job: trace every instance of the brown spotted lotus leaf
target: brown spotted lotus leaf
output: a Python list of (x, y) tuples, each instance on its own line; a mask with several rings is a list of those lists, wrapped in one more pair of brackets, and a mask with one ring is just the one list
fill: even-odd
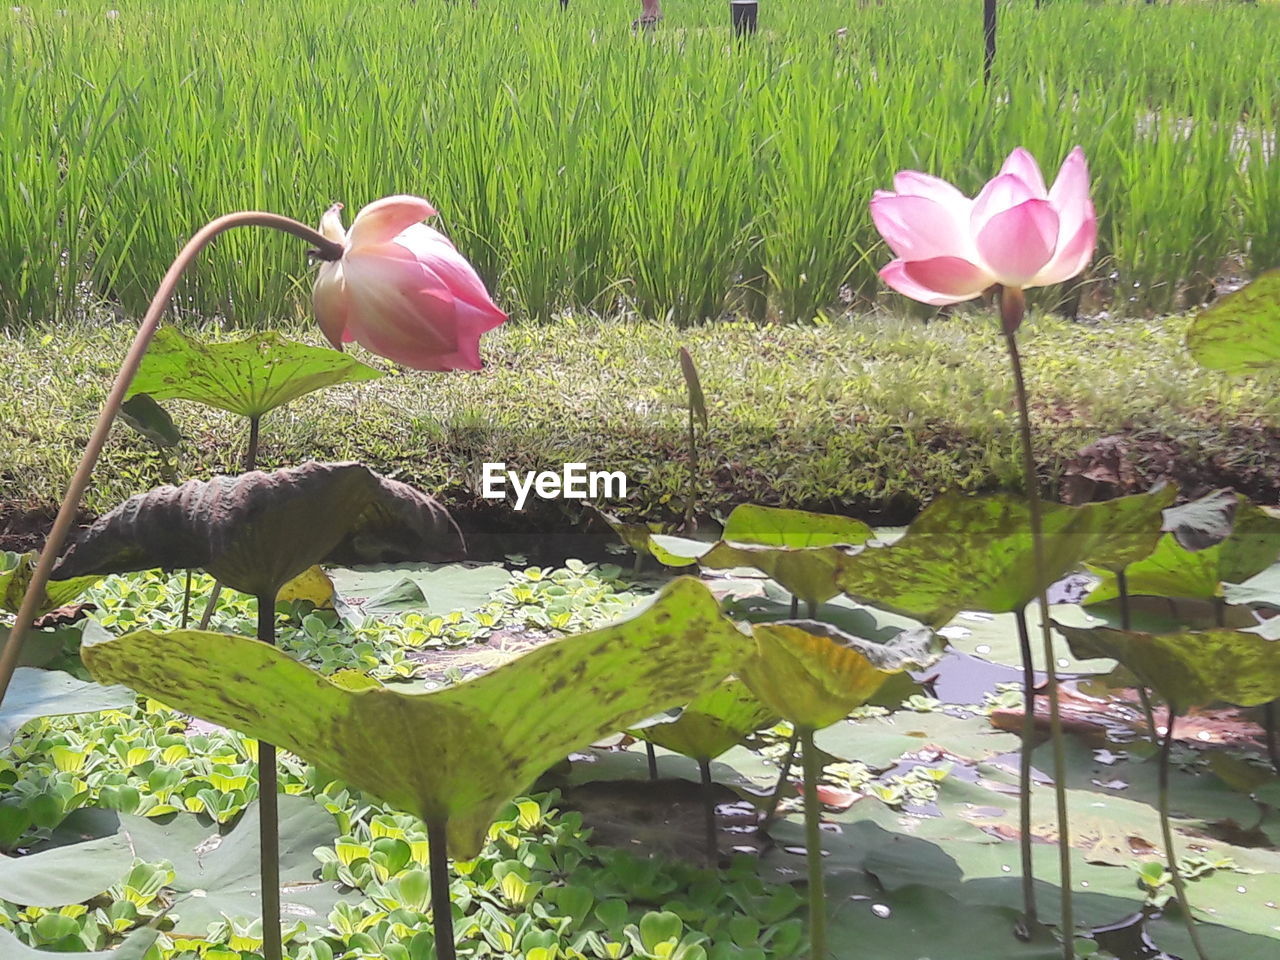
[(160, 487), (130, 499), (95, 522), (80, 535), (54, 568), (56, 580), (148, 569), (202, 568), (233, 589), (257, 596), (272, 595), (287, 582), (321, 560), (345, 564), (412, 560), (435, 561), (458, 559), (465, 550), (461, 534), (445, 509), (430, 497), (405, 484), (384, 477), (357, 463), (308, 463), (297, 467)]
[(247, 638), (200, 631), (137, 632), (85, 646), (82, 658), (100, 682), (119, 682), (202, 719), (275, 743), (393, 806), (428, 820), (447, 821), (452, 856), (468, 859), (479, 851), (488, 827), (500, 807), (573, 750), (663, 710), (689, 702), (734, 671), (751, 652), (752, 642), (720, 614), (718, 601), (694, 578), (681, 578), (668, 585), (650, 606), (625, 621), (539, 647), (476, 679), (439, 690), (410, 692), (389, 688), (345, 689), (276, 649)]

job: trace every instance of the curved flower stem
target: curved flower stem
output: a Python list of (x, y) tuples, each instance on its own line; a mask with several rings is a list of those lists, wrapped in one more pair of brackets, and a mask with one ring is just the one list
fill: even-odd
[(287, 232), (313, 245), (320, 259), (335, 260), (341, 257), (343, 245), (330, 240), (315, 230), (293, 219), (265, 212), (247, 211), (222, 216), (210, 222), (188, 241), (170, 267), (155, 294), (104, 403), (45, 543), (0, 658), (0, 702), (4, 698), (20, 656), (26, 633), (30, 627), (54, 566), (78, 513), (80, 503), (115, 418), (182, 274), (202, 249), (220, 233), (241, 226), (262, 226)]
[(820, 822), (821, 812), (817, 789), (821, 766), (814, 740), (814, 729), (799, 726), (797, 730), (803, 755), (803, 784), (810, 932), (810, 960), (827, 960), (825, 888)]
[(1020, 829), (1020, 845), (1024, 920), (1028, 929), (1038, 922), (1031, 834), (1031, 795), (1032, 755), (1035, 725), (1035, 678), (1030, 637), (1024, 607), (1014, 612), (1021, 654), (1024, 691), (1024, 718), (1021, 733), (1021, 745), (1019, 757)]
[(1173, 881), (1176, 895), (1186, 928), (1199, 960), (1209, 960), (1199, 936), (1197, 925), (1192, 915), (1183, 880), (1178, 867), (1169, 818), (1169, 774), (1171, 746), (1174, 738), (1174, 727), (1177, 714), (1174, 704), (1169, 703), (1167, 729), (1161, 747), (1158, 775), (1159, 779), (1158, 796), (1159, 812), (1168, 869)]
[[(1057, 676), (1048, 608), (1047, 591), (1042, 585), (1038, 598), (1046, 677), (1046, 695), (1048, 699), (1053, 757), (1061, 891), (1061, 933), (1064, 960), (1075, 960), (1074, 916), (1072, 899), (1069, 828), (1065, 778), (1066, 770)], [(1022, 291), (1003, 288), (1001, 303), (1004, 334), (1013, 375), (1018, 412), (1023, 463), (1037, 583), (1043, 584), (1045, 567), (1041, 505), (1034, 459), (1026, 386), (1016, 339), (1016, 331), (1026, 310)]]

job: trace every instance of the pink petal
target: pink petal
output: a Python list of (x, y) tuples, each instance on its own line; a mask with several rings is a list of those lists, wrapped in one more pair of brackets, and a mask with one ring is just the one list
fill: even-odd
[(395, 242), (429, 265), (430, 269), (444, 281), (455, 297), (485, 313), (492, 321), (489, 330), (503, 322), (508, 316), (494, 304), (481, 279), (468, 261), (457, 250), (445, 235), (425, 224), (415, 224), (395, 238)]
[(968, 200), (962, 199), (964, 209), (944, 205), (926, 197), (885, 194), (872, 199), (870, 207), (873, 222), (896, 256), (908, 260), (922, 260), (945, 256), (971, 257), (973, 244), (968, 232)]
[(1060, 219), (1058, 245), (1061, 250), (1078, 237), (1082, 229), (1092, 221), (1096, 240), (1096, 215), (1089, 193), (1089, 174), (1083, 150), (1077, 146), (1071, 152), (1063, 163), (1049, 196)]
[(450, 369), (445, 361), (458, 349), (457, 304), (444, 281), (400, 246), (390, 243), (364, 247), (346, 256), (346, 287), (349, 299), (348, 330), (356, 340), (370, 350), (396, 362), (419, 369), (436, 370)]
[(900, 195), (925, 197), (945, 205), (971, 204), (970, 199), (954, 186), (943, 179), (917, 171), (908, 170), (897, 173), (894, 178), (895, 191)]
[(380, 199), (363, 207), (357, 215), (347, 237), (348, 247), (379, 244), (392, 240), (410, 226), (436, 214), (436, 210), (424, 199), (408, 195), (398, 195)]
[(976, 238), (978, 252), (984, 264), (999, 283), (1008, 286), (1022, 288), (1050, 261), (1056, 249), (1059, 225), (1059, 217), (1048, 200), (1028, 200), (1021, 204), (991, 217)]
[(995, 282), (982, 268), (964, 259), (953, 257), (941, 257), (923, 261), (894, 260), (880, 271), (880, 277), (893, 289), (915, 300), (938, 306), (956, 303), (976, 297)]
[(335, 349), (341, 349), (347, 327), (348, 305), (341, 261), (323, 263), (320, 267), (313, 285), (313, 307), (317, 321), (326, 338)]
[(1008, 157), (1000, 170), (1000, 174), (1011, 174), (1016, 176), (1026, 184), (1036, 198), (1045, 199), (1048, 195), (1039, 165), (1033, 156), (1022, 147), (1017, 147)]
[(1090, 204), (1090, 216), (1080, 227), (1075, 236), (1059, 246), (1053, 257), (1027, 286), (1042, 286), (1062, 282), (1078, 275), (1084, 270), (1092, 258), (1097, 240), (1097, 221)]
[(1010, 173), (1002, 173), (987, 183), (974, 201), (971, 217), (971, 231), (976, 236), (992, 217), (1018, 206), (1029, 200), (1045, 198), (1035, 196), (1031, 187), (1020, 176)]

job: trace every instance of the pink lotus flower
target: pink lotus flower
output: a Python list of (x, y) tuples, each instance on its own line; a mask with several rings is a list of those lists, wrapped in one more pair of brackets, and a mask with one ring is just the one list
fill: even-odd
[(319, 325), (335, 349), (352, 340), (382, 356), (412, 368), (437, 371), (482, 369), (478, 343), (482, 334), (504, 322), (507, 315), (494, 304), (475, 270), (444, 235), (420, 221), (437, 213), (427, 201), (410, 195), (385, 197), (360, 209), (349, 232), (343, 229), (338, 203), (326, 212), (319, 228), (323, 235), (346, 246), (341, 259), (322, 264), (313, 287), (313, 305)]
[(1051, 189), (1047, 190), (1037, 161), (1022, 147), (1012, 151), (998, 175), (972, 200), (944, 180), (916, 171), (903, 171), (894, 177), (895, 192), (877, 191), (870, 205), (873, 221), (896, 257), (879, 274), (897, 292), (927, 304), (942, 305), (973, 299), (995, 284), (1016, 290), (1061, 282), (1081, 273), (1093, 255), (1097, 234), (1096, 214), (1089, 196), (1089, 175), (1083, 150), (1078, 146), (1067, 156)]

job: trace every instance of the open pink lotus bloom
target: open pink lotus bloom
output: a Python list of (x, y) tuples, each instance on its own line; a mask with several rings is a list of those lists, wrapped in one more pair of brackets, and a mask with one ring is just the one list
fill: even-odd
[(1093, 255), (1097, 236), (1096, 214), (1089, 195), (1089, 175), (1083, 150), (1078, 146), (1067, 156), (1051, 189), (1047, 190), (1037, 161), (1021, 146), (1011, 153), (998, 174), (972, 200), (944, 180), (916, 171), (902, 171), (894, 177), (894, 191), (877, 191), (870, 205), (873, 222), (896, 256), (879, 274), (894, 290), (916, 300), (938, 306), (972, 299), (995, 284), (1020, 289), (1058, 283), (1080, 274)]
[(313, 304), (321, 329), (336, 349), (351, 340), (388, 359), (416, 369), (440, 371), (482, 369), (478, 343), (482, 334), (504, 322), (507, 315), (494, 304), (475, 270), (443, 234), (421, 222), (437, 212), (426, 200), (409, 195), (385, 197), (360, 209), (349, 232), (342, 227), (339, 203), (326, 211), (319, 230), (327, 237), (345, 245), (341, 260), (322, 263), (313, 287)]

